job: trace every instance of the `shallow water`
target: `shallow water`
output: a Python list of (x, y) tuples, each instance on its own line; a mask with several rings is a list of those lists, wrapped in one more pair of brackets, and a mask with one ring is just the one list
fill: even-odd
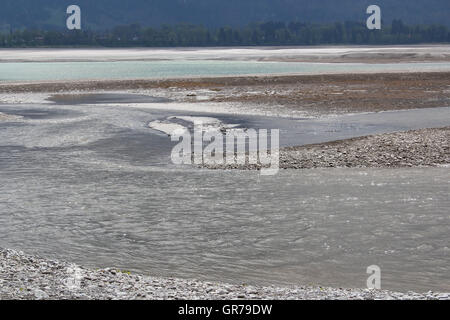
[(450, 62), (434, 63), (405, 63), (383, 64), (341, 63), (317, 63), (283, 62), (235, 61), (224, 61), (202, 60), (191, 61), (185, 60), (168, 60), (166, 61), (142, 61), (56, 62), (8, 62), (0, 63), (0, 82), (17, 81), (71, 80), (90, 79), (134, 79), (167, 78), (206, 76), (231, 76), (259, 74), (269, 75), (274, 74), (312, 74), (335, 73), (380, 72), (405, 72), (450, 71)]
[[(144, 108), (56, 105), (28, 106), (2, 105), (0, 112), (23, 116), (21, 121), (0, 123), (0, 247), (7, 247), (96, 267), (109, 266), (154, 275), (261, 284), (315, 284), (346, 287), (364, 287), (367, 279), (366, 268), (373, 264), (381, 266), (383, 289), (450, 291), (449, 195), (450, 173), (449, 168), (428, 168), (383, 170), (363, 169), (284, 170), (274, 177), (264, 177), (255, 172), (198, 170), (173, 166), (169, 161), (170, 144), (167, 137), (148, 128), (148, 121), (184, 113)], [(337, 117), (319, 120), (212, 115), (228, 123), (239, 121), (243, 126), (256, 128), (277, 127), (281, 129), (282, 145), (302, 144), (360, 135), (426, 126), (449, 125), (449, 108), (432, 109)]]

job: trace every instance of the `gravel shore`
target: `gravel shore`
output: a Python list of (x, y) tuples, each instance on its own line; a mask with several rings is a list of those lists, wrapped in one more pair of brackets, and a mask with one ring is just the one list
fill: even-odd
[(295, 168), (342, 167), (380, 167), (384, 168), (397, 167), (414, 167), (421, 166), (432, 167), (450, 164), (450, 126), (445, 128), (425, 129), (368, 136), (364, 137), (306, 146), (284, 148), (280, 154), (280, 168)]
[(236, 285), (169, 278), (159, 278), (134, 274), (109, 268), (96, 270), (81, 267), (74, 264), (31, 256), (15, 250), (6, 249), (0, 251), (0, 300), (21, 299), (96, 299), (100, 300), (119, 299), (123, 300), (132, 299), (192, 299), (196, 300), (223, 299), (270, 299), (279, 300), (292, 299), (299, 300), (306, 299), (310, 300), (323, 299), (367, 300), (378, 299), (412, 300), (450, 299), (450, 293), (438, 293), (430, 292), (422, 294), (412, 292), (402, 293), (380, 290), (331, 288), (319, 287), (263, 287), (243, 285)]
[[(318, 144), (284, 148), (279, 151), (280, 169), (299, 169), (344, 167), (371, 168), (431, 167), (444, 166), (450, 165), (450, 127), (425, 129), (367, 136)], [(235, 165), (206, 164), (202, 167), (213, 169), (239, 169), (246, 170), (259, 169), (263, 166), (257, 164)]]

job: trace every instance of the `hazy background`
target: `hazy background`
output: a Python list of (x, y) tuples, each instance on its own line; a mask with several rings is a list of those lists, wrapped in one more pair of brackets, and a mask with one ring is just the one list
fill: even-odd
[(310, 22), (363, 21), (367, 18), (365, 11), (370, 4), (381, 5), (384, 23), (390, 23), (394, 19), (400, 19), (409, 24), (442, 24), (450, 27), (450, 0), (444, 0), (325, 0), (183, 0), (68, 0), (2, 0), (0, 10), (0, 29), (7, 27), (19, 28), (26, 27), (52, 30), (65, 28), (66, 11), (67, 5), (76, 4), (81, 7), (83, 16), (83, 26), (93, 30), (110, 28), (117, 25), (136, 23), (146, 26), (160, 26), (164, 24), (191, 23), (211, 27), (228, 26), (235, 27), (246, 25), (252, 22), (277, 21), (284, 22), (292, 21)]

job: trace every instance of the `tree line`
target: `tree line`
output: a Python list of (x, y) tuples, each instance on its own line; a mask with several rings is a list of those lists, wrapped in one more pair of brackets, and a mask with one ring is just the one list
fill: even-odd
[(450, 42), (450, 30), (446, 26), (438, 25), (406, 25), (400, 20), (394, 20), (389, 26), (385, 26), (380, 30), (368, 30), (364, 23), (356, 22), (338, 22), (331, 24), (315, 24), (296, 22), (287, 23), (279, 22), (254, 23), (242, 28), (223, 27), (215, 29), (209, 29), (200, 25), (182, 24), (172, 26), (164, 25), (158, 28), (142, 27), (136, 24), (119, 26), (107, 31), (78, 30), (48, 31), (31, 29), (11, 30), (3, 30), (0, 34), (0, 47), (81, 46), (128, 47), (142, 46), (147, 47), (175, 47), (198, 46), (270, 46), (344, 44), (374, 45), (381, 44), (400, 44), (441, 43)]

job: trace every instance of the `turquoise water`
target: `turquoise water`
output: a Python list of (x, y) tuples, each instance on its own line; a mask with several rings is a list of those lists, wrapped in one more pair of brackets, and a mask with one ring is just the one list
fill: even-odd
[(173, 60), (171, 61), (130, 61), (108, 62), (26, 62), (0, 63), (0, 81), (24, 81), (57, 80), (102, 79), (166, 78), (205, 76), (226, 76), (256, 74), (289, 74), (293, 73), (306, 74), (329, 73), (376, 72), (403, 71), (450, 71), (450, 63), (413, 63), (379, 64), (341, 63), (316, 63), (282, 62), (234, 61), (204, 60), (192, 61)]

